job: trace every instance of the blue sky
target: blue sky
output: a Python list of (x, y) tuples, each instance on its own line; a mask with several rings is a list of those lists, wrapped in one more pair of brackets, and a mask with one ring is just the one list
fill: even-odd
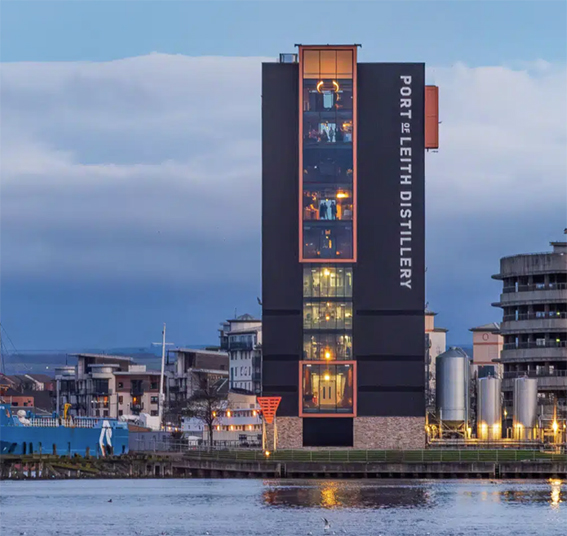
[(2, 1), (2, 61), (103, 61), (158, 52), (191, 55), (275, 56), (280, 52), (293, 50), (294, 43), (344, 42), (363, 43), (360, 61), (420, 61), (448, 65), (460, 61), (472, 66), (497, 64), (543, 58), (551, 62), (566, 60), (565, 31), (567, 4), (561, 1), (416, 1), (376, 2), (222, 1), (40, 1)]
[(260, 295), (260, 65), (299, 43), (362, 43), (361, 61), (426, 61), (429, 80), (441, 86), (441, 151), (427, 156), (427, 298), (453, 343), (470, 344), (469, 327), (500, 319), (500, 311), (489, 305), (498, 298), (499, 284), (491, 279), (502, 255), (547, 250), (549, 241), (560, 239), (566, 223), (567, 100), (565, 2), (159, 2), (5, 1), (0, 2), (2, 81), (0, 92), (2, 200), (1, 321), (18, 350), (138, 346), (158, 340), (164, 320), (174, 343), (215, 343), (218, 323), (238, 312), (261, 313), (255, 298)]

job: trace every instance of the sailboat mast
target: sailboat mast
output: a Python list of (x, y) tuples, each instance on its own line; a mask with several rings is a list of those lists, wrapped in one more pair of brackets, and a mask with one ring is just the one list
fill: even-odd
[(163, 426), (163, 418), (164, 398), (165, 400), (164, 391), (164, 381), (165, 363), (166, 329), (166, 325), (165, 322), (163, 326), (162, 337), (162, 349), (161, 368), (160, 381), (159, 404), (159, 413), (158, 411), (160, 430)]

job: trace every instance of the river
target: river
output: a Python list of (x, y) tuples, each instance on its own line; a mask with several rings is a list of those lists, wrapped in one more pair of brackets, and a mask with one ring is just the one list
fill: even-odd
[[(342, 480), (308, 481), (189, 479), (171, 480), (130, 480), (6, 481), (0, 483), (0, 535), (5, 536), (123, 536), (127, 535), (150, 536), (250, 536), (343, 535), (361, 536), (442, 535), (446, 536), (497, 535), (515, 536), (526, 535), (567, 536), (567, 483), (559, 481), (396, 481)], [(323, 517), (329, 521), (330, 529), (325, 531)]]

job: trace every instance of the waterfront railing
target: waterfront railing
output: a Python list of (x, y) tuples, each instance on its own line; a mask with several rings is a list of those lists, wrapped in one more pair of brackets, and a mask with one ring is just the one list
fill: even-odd
[(373, 462), (396, 463), (453, 462), (515, 462), (544, 460), (548, 461), (567, 462), (567, 455), (541, 452), (536, 451), (500, 450), (429, 450), (405, 451), (351, 450), (287, 450), (275, 451), (267, 457), (263, 452), (238, 450), (234, 451), (204, 451), (200, 450), (185, 452), (187, 457), (196, 457), (202, 459), (248, 460), (261, 461), (271, 460), (276, 461), (321, 462)]
[(99, 419), (65, 419), (67, 420), (49, 417), (43, 418), (35, 418), (29, 419), (29, 423), (25, 426), (40, 427), (57, 427), (62, 426), (80, 428), (95, 428), (99, 423)]
[(567, 462), (567, 454), (515, 448), (501, 449), (467, 449), (449, 448), (414, 450), (360, 450), (322, 449), (280, 450), (267, 453), (259, 449), (241, 448), (213, 448), (212, 450), (202, 446), (197, 447), (181, 442), (157, 441), (145, 445), (144, 449), (137, 452), (177, 453), (189, 458), (218, 460), (281, 461), (306, 462), (333, 462), (342, 463), (355, 462), (380, 463), (471, 462), (509, 462), (536, 461)]

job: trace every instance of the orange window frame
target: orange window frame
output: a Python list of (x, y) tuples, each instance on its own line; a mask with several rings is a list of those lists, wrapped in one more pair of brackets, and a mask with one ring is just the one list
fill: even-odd
[[(303, 360), (299, 362), (299, 417), (306, 418), (315, 417), (334, 418), (357, 417), (357, 361), (340, 361), (336, 360), (330, 361), (323, 361)], [(313, 413), (309, 412), (305, 413), (303, 410), (303, 369), (304, 365), (349, 365), (353, 367), (353, 410), (349, 413), (327, 413), (323, 412)]]
[[(357, 46), (299, 46), (299, 162), (299, 240), (299, 262), (304, 263), (355, 263), (357, 259), (357, 114)], [(307, 50), (351, 50), (353, 55), (352, 75), (353, 91), (353, 221), (353, 233), (352, 237), (353, 241), (353, 253), (352, 258), (330, 259), (320, 259), (304, 258), (303, 229), (303, 113), (303, 53)]]

